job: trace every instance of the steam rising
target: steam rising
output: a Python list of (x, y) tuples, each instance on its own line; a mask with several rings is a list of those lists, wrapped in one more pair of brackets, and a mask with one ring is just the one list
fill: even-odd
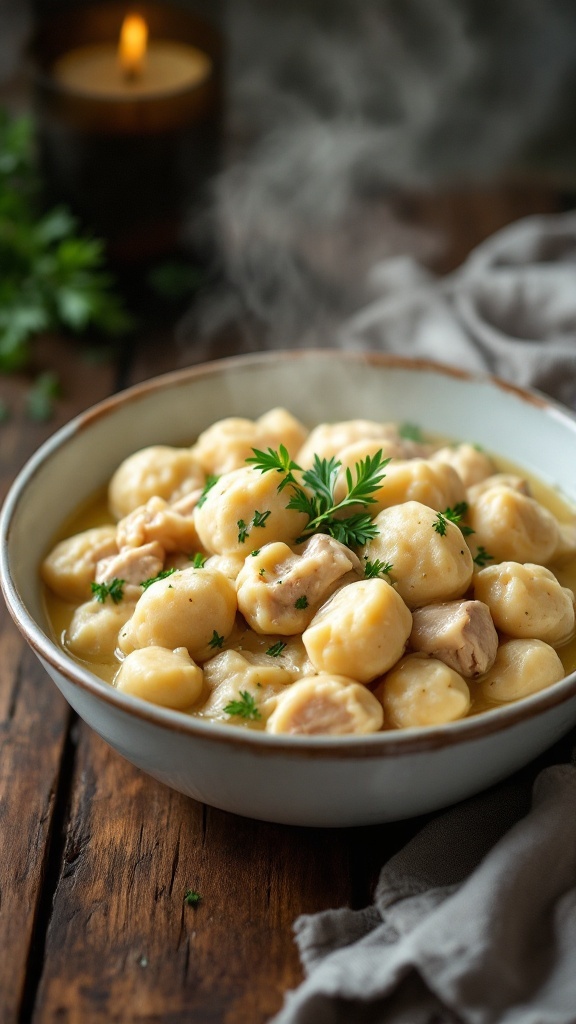
[(180, 337), (213, 337), (217, 355), (217, 337), (228, 320), (240, 318), (245, 330), (245, 348), (329, 343), (333, 327), (365, 300), (364, 283), (370, 266), (391, 255), (411, 254), (425, 260), (437, 254), (442, 241), (413, 228), (404, 214), (398, 190), (424, 190), (452, 182), (488, 181), (495, 175), (548, 157), (553, 142), (568, 166), (574, 154), (561, 152), (573, 110), (576, 7), (568, 0), (508, 0), (503, 4), (472, 0), (306, 0), (272, 4), (257, 0), (234, 0), (227, 6), (231, 59), (229, 91), (230, 144), (226, 169), (214, 185), (215, 214), (219, 238), (219, 253), (225, 285), (180, 325)]

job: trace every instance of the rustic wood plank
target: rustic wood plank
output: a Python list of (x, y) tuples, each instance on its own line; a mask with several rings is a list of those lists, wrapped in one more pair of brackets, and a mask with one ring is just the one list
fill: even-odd
[[(47, 938), (45, 965), (33, 1019), (35, 1023), (63, 1019), (72, 1024), (101, 1019), (109, 1024), (161, 1021), (186, 1024), (241, 1021), (263, 1024), (281, 1004), (283, 992), (301, 979), (290, 926), (298, 913), (346, 902), (351, 887), (347, 833), (290, 828), (252, 821), (204, 807), (150, 779), (122, 759), (86, 727), (82, 727), (72, 783), (73, 795), (62, 866)], [(197, 909), (184, 904), (184, 896), (188, 888), (198, 889), (203, 898)]]
[[(2, 603), (0, 609), (0, 879), (0, 996), (0, 1018), (3, 1024), (19, 1021), (35, 985), (36, 960), (43, 944), (42, 915), (51, 882), (47, 874), (59, 789), (66, 781), (62, 776), (71, 712), (18, 632)], [(82, 360), (66, 341), (53, 338), (38, 343), (34, 356), (37, 369), (53, 368), (61, 375), (64, 392), (53, 419), (43, 423), (32, 422), (24, 410), (33, 372), (0, 377), (0, 396), (10, 408), (10, 418), (0, 425), (0, 498), (4, 497), (10, 483), (25, 461), (55, 428), (96, 399), (112, 391), (115, 371), (112, 365), (95, 368)]]

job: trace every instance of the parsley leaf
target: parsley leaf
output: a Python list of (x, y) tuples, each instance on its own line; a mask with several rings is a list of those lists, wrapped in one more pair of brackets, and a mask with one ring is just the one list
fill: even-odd
[(297, 609), (302, 610), (308, 608), (308, 599), (305, 594), (296, 599), (294, 606)]
[(118, 604), (124, 597), (123, 588), (125, 584), (125, 580), (114, 577), (111, 581), (102, 583), (91, 582), (91, 590), (99, 603), (105, 603), (107, 596), (111, 599), (114, 604)]
[(479, 546), (476, 554), (473, 559), (473, 562), (481, 568), (485, 566), (487, 562), (494, 559), (494, 556), (488, 553), (483, 546)]
[(468, 511), (468, 505), (465, 501), (456, 504), (453, 508), (448, 507), (442, 512), (437, 512), (436, 517), (436, 521), (433, 525), (433, 529), (441, 536), (444, 536), (446, 532), (446, 522), (450, 521), (459, 527), (463, 535), (467, 536), (476, 532), (470, 527), (462, 524), (461, 520)]
[(266, 521), (271, 514), (271, 509), (264, 512), (260, 512), (256, 510), (251, 525), (254, 527), (265, 527)]
[(204, 486), (200, 496), (197, 503), (197, 507), (200, 508), (204, 503), (209, 492), (219, 479), (219, 475), (207, 475)]
[(193, 889), (190, 889), (186, 891), (184, 898), (184, 902), (188, 905), (196, 907), (198, 906), (202, 899), (201, 895), (198, 891)]
[(399, 426), (398, 431), (400, 437), (405, 440), (409, 440), (422, 443), (425, 439), (421, 428), (416, 424), (409, 422), (405, 422)]
[(244, 543), (248, 536), (249, 531), (249, 527), (243, 519), (239, 519), (237, 522), (238, 530), (238, 543)]
[(170, 569), (163, 570), (155, 576), (147, 579), (143, 581), (141, 581), (140, 586), (145, 590), (154, 583), (170, 576), (176, 572), (176, 568), (168, 568)]
[(203, 568), (207, 560), (207, 556), (199, 552), (189, 556), (191, 561), (194, 568)]
[(207, 645), (214, 649), (222, 649), (225, 638), (222, 634), (220, 636), (214, 628), (212, 637)]
[(279, 657), (287, 646), (287, 642), (278, 641), (265, 651), (266, 655), (273, 657)]
[(223, 709), (225, 713), (232, 716), (236, 716), (251, 720), (257, 720), (263, 718), (257, 707), (254, 697), (247, 691), (239, 691), (240, 700), (231, 700)]
[(364, 574), (365, 578), (376, 578), (382, 576), (389, 576), (393, 568), (393, 563), (386, 563), (377, 559), (372, 561), (365, 559)]

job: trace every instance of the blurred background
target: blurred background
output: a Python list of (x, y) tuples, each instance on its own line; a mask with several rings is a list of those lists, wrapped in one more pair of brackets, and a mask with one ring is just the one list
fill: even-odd
[[(220, 355), (222, 334), (234, 323), (238, 348), (252, 349), (264, 344), (290, 347), (329, 337), (335, 326), (365, 302), (367, 273), (374, 263), (391, 255), (411, 254), (439, 273), (452, 269), (464, 255), (447, 233), (445, 195), (451, 194), (450, 218), (459, 217), (457, 197), (473, 189), (489, 194), (497, 187), (520, 197), (553, 189), (562, 207), (572, 207), (576, 184), (576, 6), (573, 0), (346, 0), (219, 0), (187, 3), (181, 5), (215, 25), (224, 42), (222, 135), (218, 161), (179, 225), (178, 251), (155, 268), (157, 283), (177, 300), (172, 312), (178, 342), (184, 352), (202, 338), (204, 354)], [(0, 103), (15, 113), (32, 110), (28, 41), (39, 23), (82, 5), (51, 0), (0, 0)], [(139, 300), (145, 308), (150, 294), (150, 280), (138, 270)], [(480, 238), (494, 226), (489, 220), (475, 232)]]

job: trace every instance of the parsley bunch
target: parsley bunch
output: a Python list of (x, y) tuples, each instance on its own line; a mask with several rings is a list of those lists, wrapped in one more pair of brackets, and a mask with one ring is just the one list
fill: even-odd
[[(336, 458), (324, 459), (315, 454), (312, 468), (304, 470), (292, 460), (286, 448), (280, 444), (278, 451), (268, 447), (266, 452), (253, 448), (254, 455), (245, 460), (262, 472), (275, 471), (283, 476), (277, 488), (279, 492), (288, 486), (292, 491), (286, 508), (305, 513), (309, 518), (303, 534), (296, 542), (301, 542), (317, 532), (326, 533), (350, 547), (363, 545), (378, 534), (369, 512), (354, 512), (346, 516), (341, 514), (357, 505), (366, 506), (377, 501), (373, 496), (385, 475), (383, 471), (390, 460), (382, 458), (382, 450), (355, 464), (355, 480), (349, 467), (345, 472), (347, 488), (344, 498), (337, 502), (334, 493), (341, 464)], [(302, 487), (294, 476), (294, 471), (298, 471), (307, 490)]]
[(66, 207), (60, 206), (43, 213), (40, 206), (40, 184), (34, 163), (31, 120), (24, 117), (14, 119), (0, 109), (0, 320), (0, 372), (19, 370), (27, 364), (30, 356), (30, 343), (34, 336), (46, 330), (64, 328), (77, 332), (93, 327), (109, 335), (120, 335), (131, 326), (130, 318), (112, 289), (113, 281), (105, 271), (103, 242), (80, 235), (76, 221)]

